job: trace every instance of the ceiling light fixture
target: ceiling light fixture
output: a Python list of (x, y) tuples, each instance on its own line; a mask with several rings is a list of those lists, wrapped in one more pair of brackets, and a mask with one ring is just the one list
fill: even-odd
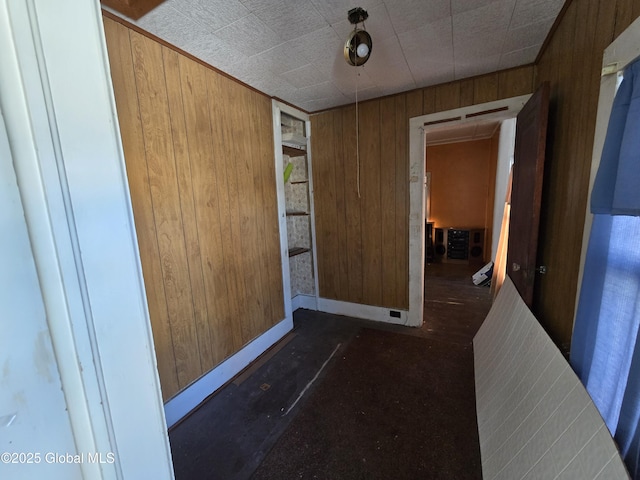
[[(364, 22), (368, 17), (368, 13), (361, 7), (350, 9), (348, 13), (348, 18), (351, 24), (355, 26), (353, 31), (349, 35), (344, 47), (344, 55), (346, 62), (353, 66), (360, 66), (367, 62), (371, 54), (372, 48), (372, 40), (370, 34), (365, 30)], [(357, 27), (361, 22), (362, 28)]]
[[(368, 14), (361, 6), (348, 11), (348, 20), (354, 25), (354, 29), (350, 34), (345, 43), (344, 50), (344, 56), (347, 63), (353, 66), (363, 66), (368, 60), (371, 54), (372, 48), (372, 40), (370, 34), (365, 30), (364, 21), (368, 18)], [(357, 171), (356, 175), (357, 191), (358, 198), (361, 198), (360, 181), (359, 129), (358, 98), (358, 78), (360, 74), (356, 68), (355, 110), (356, 164)], [(357, 27), (361, 22), (362, 28)]]

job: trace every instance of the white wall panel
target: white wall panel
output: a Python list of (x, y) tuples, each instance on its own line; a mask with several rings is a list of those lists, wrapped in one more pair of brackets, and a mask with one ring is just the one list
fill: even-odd
[(476, 403), (483, 472), (483, 479), (556, 479), (629, 478), (613, 441), (590, 397), (567, 362), (521, 299), (508, 276), (486, 320), (474, 339), (474, 354), (476, 385)]

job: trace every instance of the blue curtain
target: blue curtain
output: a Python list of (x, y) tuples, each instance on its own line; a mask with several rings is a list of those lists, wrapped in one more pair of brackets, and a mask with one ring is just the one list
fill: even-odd
[(596, 177), (591, 199), (591, 211), (595, 214), (626, 215), (640, 216), (640, 134), (640, 60), (636, 60), (625, 69), (623, 80), (616, 94), (613, 105), (606, 136), (600, 165)]
[(632, 478), (640, 480), (640, 337), (638, 333), (640, 322), (640, 62), (636, 61), (625, 70), (623, 80), (615, 97), (600, 165), (592, 192), (591, 210), (594, 215), (578, 309), (572, 340), (571, 365), (585, 385), (617, 442)]

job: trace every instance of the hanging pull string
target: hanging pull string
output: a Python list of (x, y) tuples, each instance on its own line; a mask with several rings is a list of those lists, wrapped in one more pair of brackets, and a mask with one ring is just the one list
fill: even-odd
[[(357, 52), (355, 56), (356, 62), (355, 68), (356, 72), (356, 92), (355, 103), (356, 125), (356, 149), (357, 171), (357, 190), (358, 198), (361, 199), (360, 178), (360, 166), (359, 143), (359, 122), (358, 99), (358, 82), (360, 74), (358, 68), (358, 59)], [(362, 22), (362, 28), (366, 29), (364, 22)], [(356, 29), (358, 26), (356, 23)], [(364, 68), (364, 65), (361, 66)]]
[(358, 81), (359, 73), (356, 66), (356, 94), (355, 103), (356, 123), (356, 148), (357, 170), (357, 190), (358, 198), (361, 199), (360, 184), (360, 167), (359, 144), (359, 125), (358, 102)]

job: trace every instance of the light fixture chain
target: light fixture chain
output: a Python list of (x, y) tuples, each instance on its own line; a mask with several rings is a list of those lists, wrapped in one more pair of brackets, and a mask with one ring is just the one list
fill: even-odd
[(361, 199), (360, 184), (360, 167), (359, 144), (359, 122), (358, 99), (358, 81), (359, 73), (356, 67), (356, 95), (355, 99), (356, 127), (356, 147), (357, 169), (357, 188), (358, 198)]

